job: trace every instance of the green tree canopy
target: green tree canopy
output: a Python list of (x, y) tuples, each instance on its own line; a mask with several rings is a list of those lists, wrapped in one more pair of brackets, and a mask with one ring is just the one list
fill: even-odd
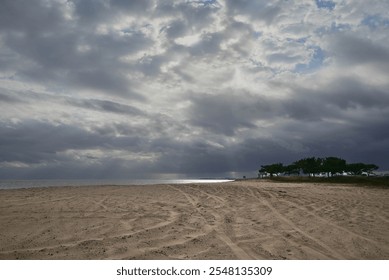
[(302, 169), (303, 173), (308, 174), (313, 174), (321, 172), (322, 159), (313, 157), (309, 158), (305, 158), (294, 162), (295, 165), (301, 169)]
[(346, 171), (349, 172), (350, 172), (355, 175), (360, 175), (364, 172), (368, 173), (369, 174), (378, 169), (378, 166), (374, 164), (355, 163), (351, 163), (346, 165)]
[(346, 165), (346, 170), (347, 172), (351, 172), (354, 175), (361, 175), (363, 171), (365, 168), (366, 164), (362, 163), (351, 163)]
[(321, 172), (331, 173), (333, 174), (342, 172), (346, 170), (346, 160), (340, 158), (334, 157), (327, 157), (324, 159), (322, 159)]
[(262, 165), (260, 170), (258, 171), (263, 172), (270, 173), (270, 176), (274, 176), (272, 175), (284, 172), (284, 167), (282, 163), (274, 163), (276, 164), (266, 165)]
[(292, 174), (296, 174), (299, 175), (300, 173), (300, 169), (298, 165), (296, 164), (291, 164), (284, 167), (284, 172), (290, 175)]
[(299, 174), (301, 169), (304, 174), (314, 175), (318, 173), (325, 172), (329, 175), (332, 174), (341, 173), (346, 171), (351, 173), (354, 175), (360, 175), (364, 173), (371, 174), (375, 170), (379, 168), (376, 164), (352, 163), (348, 164), (344, 159), (336, 157), (330, 157), (322, 158), (310, 157), (301, 159), (289, 165), (284, 166), (283, 163), (277, 163), (266, 165), (262, 165), (259, 171), (261, 173), (270, 173), (271, 176), (278, 173), (293, 174)]

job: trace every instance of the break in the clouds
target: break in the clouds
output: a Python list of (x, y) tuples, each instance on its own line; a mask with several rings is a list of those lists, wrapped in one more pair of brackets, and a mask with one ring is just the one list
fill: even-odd
[(276, 162), (288, 163), (306, 156), (340, 156), (351, 162), (375, 163), (383, 169), (389, 169), (389, 79), (389, 1), (335, 1), (301, 0), (297, 1), (227, 0), (190, 1), (118, 0), (68, 0), (34, 1), (2, 0), (0, 7), (0, 178), (123, 178), (232, 176), (239, 175), (255, 176), (260, 165)]

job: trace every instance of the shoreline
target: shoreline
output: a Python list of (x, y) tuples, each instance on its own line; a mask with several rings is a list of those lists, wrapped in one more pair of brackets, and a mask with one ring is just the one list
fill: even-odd
[(73, 186), (77, 187), (88, 186), (121, 186), (144, 185), (178, 184), (207, 183), (217, 183), (230, 182), (235, 180), (233, 179), (125, 179), (121, 180), (99, 179), (36, 179), (32, 180), (0, 180), (0, 190), (23, 189), (46, 187), (56, 187)]
[(321, 183), (292, 183), (252, 180), (247, 179), (224, 183), (174, 185), (170, 184), (118, 186), (71, 186), (0, 190), (0, 259), (217, 259), (389, 259), (389, 191), (378, 188), (352, 188), (348, 185), (330, 184), (331, 188)]

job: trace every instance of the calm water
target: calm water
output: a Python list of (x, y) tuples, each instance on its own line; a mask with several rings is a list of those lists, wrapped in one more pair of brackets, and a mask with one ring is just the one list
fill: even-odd
[(156, 179), (138, 179), (134, 180), (0, 180), (0, 189), (12, 189), (25, 188), (44, 187), (67, 186), (74, 186), (107, 185), (139, 185), (162, 184), (177, 184), (200, 183), (211, 183), (228, 182), (234, 180), (218, 179), (180, 179), (172, 180), (164, 179), (166, 180)]

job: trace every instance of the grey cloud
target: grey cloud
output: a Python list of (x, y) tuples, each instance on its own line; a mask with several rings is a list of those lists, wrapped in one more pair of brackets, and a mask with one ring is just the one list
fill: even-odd
[(267, 60), (272, 63), (273, 62), (279, 62), (292, 63), (296, 63), (300, 61), (301, 61), (302, 57), (300, 56), (286, 54), (280, 53), (276, 53), (267, 56)]
[(193, 28), (201, 29), (206, 26), (213, 21), (212, 14), (220, 8), (216, 5), (198, 5), (199, 1), (191, 1), (193, 2), (181, 3), (177, 5), (177, 9), (182, 12), (184, 19), (189, 23), (187, 24)]
[(52, 124), (35, 121), (30, 121), (24, 123), (16, 124), (4, 123), (0, 123), (0, 131), (2, 136), (0, 140), (1, 151), (0, 162), (9, 162), (16, 161), (28, 164), (45, 163), (55, 163), (67, 159), (59, 154), (68, 150), (101, 149), (122, 149), (130, 151), (141, 151), (148, 148), (141, 148), (145, 143), (141, 140), (146, 138), (137, 131), (132, 135), (116, 136), (116, 131), (115, 126), (91, 130), (87, 130), (79, 127), (62, 124)]
[[(358, 106), (365, 108), (389, 108), (389, 101), (388, 88), (381, 88), (367, 85), (355, 80), (351, 79), (342, 79), (337, 81), (334, 81), (330, 87), (331, 93), (330, 99), (333, 104), (343, 109), (354, 108)], [(323, 93), (321, 96), (326, 97)]]
[(76, 99), (67, 99), (67, 103), (71, 105), (79, 107), (84, 109), (88, 109), (95, 110), (99, 112), (110, 112), (118, 114), (130, 115), (135, 116), (144, 116), (145, 114), (144, 112), (139, 109), (135, 107), (106, 100), (99, 100), (91, 99), (87, 100), (83, 99), (84, 100)]
[(138, 60), (136, 70), (140, 71), (147, 76), (156, 76), (160, 73), (160, 69), (164, 62), (168, 61), (168, 58), (164, 56), (158, 55), (155, 55), (151, 56), (145, 56)]
[(28, 34), (21, 36), (15, 33), (8, 33), (5, 42), (9, 48), (28, 59), (33, 61), (44, 67), (54, 70), (62, 69), (70, 67), (73, 65), (77, 67), (80, 62), (75, 52), (76, 39), (73, 35), (65, 34), (61, 35), (57, 34), (49, 36), (43, 36), (40, 34)]
[(280, 101), (285, 115), (294, 119), (308, 121), (318, 121), (324, 118), (336, 118), (343, 119), (348, 110), (358, 110), (356, 109), (377, 111), (378, 110), (384, 110), (389, 108), (389, 101), (388, 88), (385, 86), (373, 86), (363, 81), (348, 77), (344, 77), (331, 80), (328, 84), (324, 84), (319, 88), (313, 89), (304, 85), (281, 85), (292, 90), (291, 94), (286, 98)]
[[(381, 129), (386, 130), (387, 126), (373, 117), (369, 117), (365, 120), (360, 119), (352, 122), (341, 123), (319, 122), (307, 124), (301, 123), (288, 127), (284, 127), (284, 134), (289, 133), (294, 136), (300, 136), (298, 143), (304, 147), (307, 152), (299, 153), (299, 155), (311, 156), (315, 155), (320, 156), (336, 155), (344, 158), (351, 162), (355, 161), (374, 162), (383, 168), (386, 168), (386, 159), (389, 154), (385, 148), (389, 143), (388, 134)], [(290, 142), (297, 141), (291, 137)], [(283, 139), (287, 139), (284, 135), (280, 135)], [(377, 137), (382, 140), (377, 141)]]
[(145, 0), (133, 0), (129, 1), (121, 0), (72, 0), (69, 2), (73, 3), (74, 9), (78, 20), (84, 24), (92, 24), (104, 22), (110, 23), (108, 22), (118, 21), (118, 16), (131, 15), (138, 15), (143, 13), (147, 13), (150, 8), (152, 7), (153, 1)]
[(1, 135), (1, 157), (0, 161), (18, 161), (28, 163), (38, 163), (44, 160), (55, 161), (57, 152), (65, 150), (69, 148), (80, 149), (88, 147), (95, 147), (103, 142), (93, 135), (80, 128), (63, 125), (56, 126), (46, 123), (41, 123), (32, 121), (30, 122), (22, 123), (14, 126), (10, 124), (1, 123), (0, 127)]
[[(298, 157), (301, 153), (301, 151), (297, 151), (280, 144), (279, 139), (275, 138), (248, 138), (244, 140), (233, 148), (233, 158), (236, 162), (236, 169), (243, 172), (246, 170), (250, 170), (250, 167), (256, 167), (259, 169), (260, 165), (277, 162), (282, 162), (287, 163), (291, 162)], [(291, 142), (294, 140), (288, 139), (285, 141)]]
[(23, 101), (16, 97), (10, 94), (7, 93), (9, 92), (1, 88), (0, 89), (0, 101), (3, 102), (11, 104), (18, 103), (22, 103)]
[(331, 41), (330, 46), (334, 56), (342, 62), (345, 63), (353, 64), (376, 63), (380, 64), (382, 63), (387, 65), (387, 61), (389, 61), (389, 50), (383, 46), (366, 38), (361, 38), (355, 35), (351, 35), (342, 33), (338, 33), (338, 34), (330, 36)]
[(189, 174), (193, 176), (228, 176), (233, 172), (254, 172), (250, 174), (256, 175), (256, 168), (262, 164), (271, 163), (275, 161), (291, 161), (296, 158), (297, 153), (278, 144), (274, 139), (256, 138), (250, 138), (234, 143), (225, 143), (223, 148), (213, 146), (203, 141), (197, 140), (185, 145), (173, 143), (175, 147), (180, 149), (174, 149), (170, 152), (163, 155), (157, 163), (159, 167), (163, 166), (166, 171), (174, 171), (178, 173)]
[(127, 115), (143, 117), (147, 117), (146, 113), (137, 107), (122, 103), (105, 100), (81, 98), (77, 98), (68, 96), (46, 94), (33, 91), (11, 91), (0, 87), (0, 101), (6, 102), (12, 104), (35, 104), (39, 105), (41, 103), (49, 102), (57, 107), (60, 106), (66, 107), (67, 105), (71, 109), (78, 108), (76, 109), (92, 110), (101, 113), (113, 113), (123, 115)]
[[(330, 84), (326, 85), (322, 88), (315, 90), (299, 87), (294, 90), (299, 100), (305, 100), (305, 103), (320, 111), (319, 107), (332, 106), (343, 110), (360, 108), (369, 109), (382, 109), (389, 108), (389, 101), (388, 88), (384, 86), (385, 87), (372, 86), (359, 80), (348, 78), (337, 78), (339, 79), (332, 80)], [(333, 115), (335, 113), (331, 111), (329, 115)], [(318, 115), (319, 111), (315, 111)]]
[[(120, 35), (110, 33), (102, 35), (86, 28), (79, 28), (71, 22), (65, 20), (62, 13), (57, 12), (51, 17), (45, 17), (33, 10), (31, 16), (24, 6), (20, 5), (15, 8), (10, 8), (14, 18), (22, 18), (26, 12), (34, 19), (39, 17), (39, 25), (35, 24), (29, 25), (27, 17), (25, 25), (17, 25), (14, 29), (10, 28), (2, 30), (2, 36), (9, 53), (15, 53), (8, 60), (17, 70), (16, 74), (20, 77), (26, 77), (30, 79), (40, 81), (44, 80), (48, 85), (55, 84), (67, 87), (77, 85), (94, 89), (101, 89), (125, 96), (140, 99), (140, 95), (135, 93), (124, 74), (126, 70), (129, 70), (129, 66), (119, 60), (120, 56), (131, 54), (146, 48), (151, 42), (142, 32), (127, 32)], [(51, 15), (50, 11), (58, 5), (46, 6), (39, 2), (39, 8)]]
[(187, 33), (188, 29), (188, 25), (182, 20), (174, 20), (170, 22), (164, 29), (169, 39), (173, 39), (175, 38), (184, 36)]
[[(389, 138), (389, 123), (386, 121), (389, 116), (389, 107), (387, 107), (386, 110), (376, 111), (367, 111), (365, 115), (352, 118), (350, 118), (350, 124), (351, 128), (346, 133), (351, 133), (355, 143), (358, 142), (365, 143), (367, 149), (375, 150), (374, 145), (383, 147), (388, 144)], [(381, 149), (380, 151), (385, 154), (389, 153), (386, 149)], [(361, 146), (358, 147), (361, 148)]]
[(77, 52), (77, 47), (80, 43), (81, 36), (74, 33), (68, 34), (57, 34), (49, 36), (29, 35), (20, 37), (13, 34), (8, 34), (6, 42), (9, 48), (38, 64), (38, 67), (32, 68), (19, 69), (19, 73), (34, 79), (44, 79), (48, 81), (63, 83), (68, 86), (74, 83), (87, 87), (104, 89), (117, 93), (140, 98), (130, 90), (129, 84), (123, 74), (128, 66), (118, 61), (118, 56), (130, 53), (139, 50), (149, 42), (142, 34), (133, 34), (119, 38), (115, 38), (113, 34), (108, 35), (88, 37), (89, 43), (88, 50), (83, 53)]
[(235, 1), (237, 0), (227, 0), (226, 3), (227, 3), (228, 11), (233, 14), (239, 14), (248, 15), (253, 20), (259, 20), (263, 21), (267, 24), (271, 24), (275, 20), (282, 10), (279, 4), (277, 2), (279, 1), (272, 1), (272, 2), (261, 0), (257, 1), (243, 0)]
[(109, 6), (107, 1), (101, 0), (72, 0), (74, 1), (70, 1), (74, 4), (75, 13), (80, 21), (83, 23), (88, 22), (92, 22), (104, 20), (104, 21), (108, 19), (109, 17), (108, 10), (109, 12)]
[(261, 116), (265, 115), (271, 111), (271, 104), (265, 100), (257, 100), (248, 94), (235, 95), (226, 93), (225, 95), (195, 94), (191, 97), (192, 104), (189, 110), (189, 118), (192, 124), (217, 133), (221, 133), (230, 136), (234, 135), (236, 130), (240, 128), (255, 128), (253, 121)]
[(213, 22), (213, 16), (215, 11), (219, 10), (220, 6), (216, 3), (208, 3), (200, 1), (157, 1), (156, 6), (154, 13), (158, 16), (173, 16), (181, 20), (186, 22), (187, 26), (190, 27), (190, 31), (198, 31), (205, 27), (209, 24)]
[(130, 88), (130, 85), (125, 77), (120, 73), (109, 72), (108, 69), (102, 70), (96, 69), (91, 70), (76, 70), (70, 73), (68, 77), (70, 82), (82, 87), (87, 88), (112, 92), (120, 96), (127, 97), (139, 100), (146, 100), (146, 97), (137, 93)]
[(249, 39), (255, 36), (259, 36), (259, 34), (255, 32), (252, 25), (246, 23), (240, 22), (232, 18), (231, 17), (228, 21), (226, 30), (225, 30), (224, 34), (226, 34), (226, 37), (237, 38), (241, 36), (247, 39)]
[(149, 165), (149, 162), (142, 163), (138, 162), (135, 164), (132, 162), (125, 161), (118, 159), (106, 159), (104, 162), (88, 163), (81, 161), (65, 161), (55, 162), (48, 165), (25, 167), (16, 167), (18, 168), (6, 167), (2, 167), (3, 174), (0, 173), (0, 178), (5, 179), (15, 178), (24, 179), (83, 179), (87, 178), (100, 179), (114, 179), (112, 180), (128, 179), (129, 175), (130, 175), (132, 179), (137, 178), (141, 179), (150, 177), (150, 169), (145, 168)]
[(52, 31), (59, 27), (63, 22), (64, 18), (63, 17), (62, 5), (55, 1), (50, 1), (32, 0), (27, 3), (22, 1), (5, 0), (1, 2), (0, 17), (0, 30), (12, 30), (34, 32), (43, 32)]
[(255, 121), (267, 121), (271, 122), (274, 118), (294, 119), (300, 122), (312, 122), (319, 121), (328, 116), (336, 116), (338, 111), (333, 108), (334, 105), (341, 106), (333, 97), (338, 95), (336, 91), (325, 93), (301, 87), (297, 87), (290, 95), (281, 99), (269, 96), (265, 97), (255, 93), (227, 91), (222, 95), (216, 94), (216, 95), (192, 93), (191, 98), (192, 103), (189, 111), (191, 123), (195, 125), (214, 132), (232, 136), (241, 128), (257, 129)]
[(220, 49), (220, 45), (223, 39), (223, 35), (218, 33), (204, 33), (206, 34), (202, 34), (200, 42), (197, 43), (192, 47), (190, 49), (191, 54), (196, 56), (203, 55), (214, 55), (218, 53)]
[(121, 8), (119, 9), (124, 9), (124, 12), (141, 13), (147, 12), (148, 8), (149, 10), (153, 4), (153, 1), (147, 0), (133, 0), (129, 1), (125, 0), (111, 0), (111, 5), (114, 7)]
[(320, 103), (320, 101), (315, 99), (308, 96), (307, 98), (302, 97), (298, 98), (291, 98), (283, 101), (284, 105), (284, 110), (283, 112), (284, 116), (293, 119), (306, 122), (318, 121), (322, 119), (327, 113), (327, 108), (325, 108), (325, 104)]
[(139, 31), (130, 31), (124, 30), (123, 33), (125, 34), (118, 35), (112, 32), (107, 34), (99, 35), (94, 35), (86, 38), (86, 42), (91, 49), (91, 51), (86, 51), (87, 54), (91, 53), (95, 59), (102, 55), (107, 58), (116, 61), (119, 56), (131, 54), (138, 51), (145, 49), (152, 41)]

